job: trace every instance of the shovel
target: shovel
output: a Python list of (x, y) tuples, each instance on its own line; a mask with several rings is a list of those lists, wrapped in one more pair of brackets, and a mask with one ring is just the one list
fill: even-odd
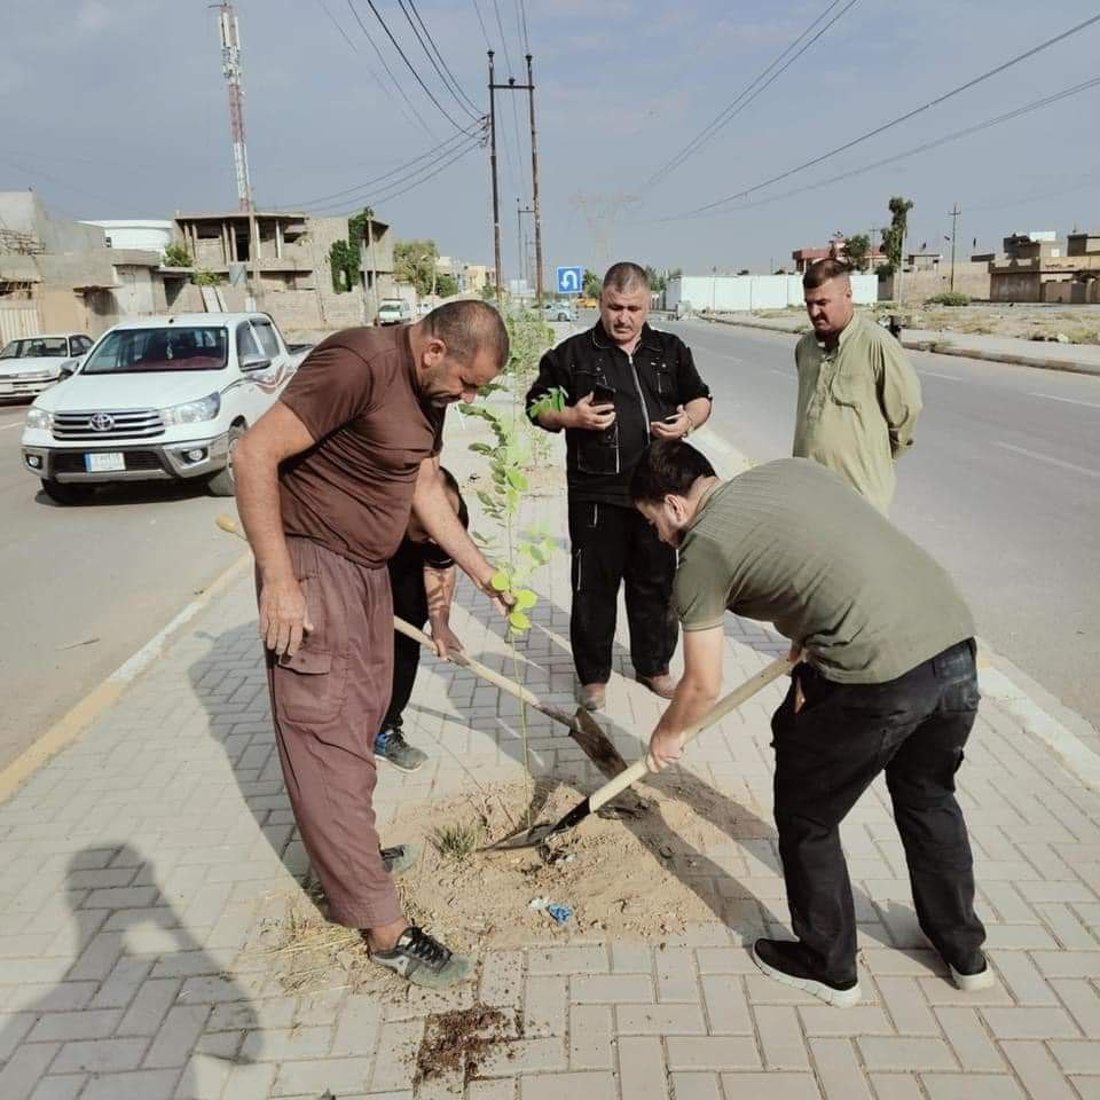
[[(544, 714), (568, 727), (574, 739), (604, 774), (615, 775), (627, 769), (627, 763), (599, 725), (582, 706), (572, 715), (562, 709), (542, 701), (524, 687), (502, 676), (470, 656), (459, 651), (451, 654), (450, 660)], [(435, 644), (428, 635), (394, 615), (394, 629), (435, 652)], [(247, 541), (237, 522), (229, 515), (219, 514), (214, 521), (221, 530)]]
[[(556, 823), (542, 823), (484, 848), (480, 851), (500, 851), (542, 847), (550, 838), (571, 830), (617, 795), (646, 775), (648, 770), (644, 757), (579, 803)], [(684, 731), (686, 741), (717, 722), (772, 682), (791, 670), (792, 663), (784, 656), (773, 661), (722, 699), (695, 724)]]
[[(626, 762), (598, 724), (582, 706), (572, 715), (562, 709), (541, 700), (526, 688), (496, 672), (462, 651), (454, 651), (449, 656), (450, 660), (551, 718), (567, 726), (574, 738), (601, 769), (615, 774), (626, 769)], [(435, 652), (435, 644), (430, 636), (398, 617), (394, 616), (394, 629)]]

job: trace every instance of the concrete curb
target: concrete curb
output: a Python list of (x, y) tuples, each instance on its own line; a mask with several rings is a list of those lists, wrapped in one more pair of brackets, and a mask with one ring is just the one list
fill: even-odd
[[(1100, 376), (1100, 366), (1073, 360), (1033, 357), (1010, 353), (996, 353), (951, 344), (948, 336), (945, 342), (927, 340), (903, 339), (901, 343), (906, 349), (1011, 365), (1017, 365), (1083, 375)], [(709, 322), (776, 333), (798, 338), (805, 334), (781, 326), (758, 322), (711, 317), (696, 316)]]
[(176, 632), (201, 611), (218, 595), (233, 584), (251, 561), (251, 552), (245, 552), (213, 581), (202, 593), (188, 604), (137, 651), (0, 771), (0, 803), (6, 801), (23, 783), (52, 758), (79, 738), (86, 729), (117, 700), (131, 683), (160, 656)]

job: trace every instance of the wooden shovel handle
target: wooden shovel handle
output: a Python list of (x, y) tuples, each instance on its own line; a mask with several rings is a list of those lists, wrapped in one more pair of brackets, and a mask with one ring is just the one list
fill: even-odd
[[(793, 663), (784, 657), (774, 660), (719, 701), (696, 723), (685, 731), (685, 741), (691, 739), (705, 729), (717, 722), (772, 682), (789, 671)], [(589, 811), (594, 812), (630, 786), (644, 777), (648, 771), (645, 756), (588, 797)]]
[[(573, 718), (563, 710), (545, 703), (523, 686), (503, 676), (460, 650), (455, 650), (450, 655), (450, 659), (457, 665), (468, 668), (471, 672), (509, 694), (568, 726), (573, 727)], [(435, 644), (431, 637), (399, 617), (394, 615), (394, 626), (397, 631), (427, 647), (434, 651)]]

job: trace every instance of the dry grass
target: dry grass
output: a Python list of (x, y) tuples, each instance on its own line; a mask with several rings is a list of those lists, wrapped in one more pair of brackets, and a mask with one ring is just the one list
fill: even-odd
[(443, 825), (434, 830), (430, 836), (431, 842), (443, 859), (458, 862), (466, 861), (478, 849), (483, 837), (483, 829), (477, 821)]

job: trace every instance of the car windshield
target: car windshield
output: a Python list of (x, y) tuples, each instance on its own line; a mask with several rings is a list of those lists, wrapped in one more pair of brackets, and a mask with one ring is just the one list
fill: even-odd
[(106, 335), (83, 367), (82, 374), (130, 373), (219, 370), (226, 366), (228, 345), (227, 330), (223, 327), (171, 327), (120, 329)]
[(7, 359), (17, 359), (41, 357), (59, 357), (64, 358), (69, 356), (67, 341), (66, 337), (35, 337), (31, 338), (12, 340), (0, 353), (0, 358)]

